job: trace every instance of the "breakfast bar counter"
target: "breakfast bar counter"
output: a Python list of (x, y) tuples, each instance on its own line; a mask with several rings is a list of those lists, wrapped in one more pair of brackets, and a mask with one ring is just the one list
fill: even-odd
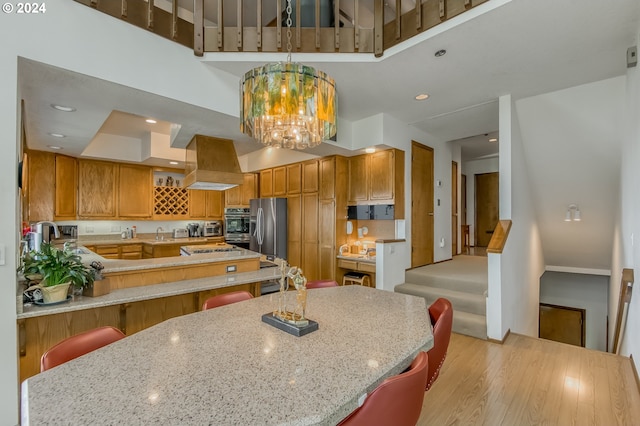
[(261, 321), (261, 315), (274, 310), (276, 295), (265, 296), (168, 320), (76, 359), (34, 376), (22, 383), (22, 425), (57, 424), (105, 424), (334, 425), (358, 407), (360, 401), (386, 378), (406, 370), (418, 352), (433, 347), (433, 339), (427, 307), (423, 298), (357, 286), (309, 289), (307, 316), (319, 323), (319, 329), (302, 337), (292, 336)]

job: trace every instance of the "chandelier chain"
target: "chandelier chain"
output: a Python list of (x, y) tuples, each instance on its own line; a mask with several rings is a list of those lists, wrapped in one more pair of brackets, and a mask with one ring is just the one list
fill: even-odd
[(291, 37), (292, 17), (291, 19), (292, 11), (291, 0), (287, 0), (286, 13), (287, 11), (287, 18), (286, 22), (287, 28), (287, 51), (288, 53), (287, 58), (287, 62), (291, 62), (291, 52), (292, 50)]

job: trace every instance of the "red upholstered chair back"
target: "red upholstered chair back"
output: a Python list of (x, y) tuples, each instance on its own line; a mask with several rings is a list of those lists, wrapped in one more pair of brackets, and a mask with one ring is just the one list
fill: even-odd
[(385, 380), (368, 396), (362, 406), (357, 409), (341, 422), (340, 426), (376, 425), (415, 426), (421, 413), (424, 395), (424, 387), (427, 377), (429, 360), (427, 352), (420, 352), (411, 365), (409, 369), (403, 373)]
[(339, 286), (337, 282), (333, 280), (314, 280), (312, 281), (308, 281), (306, 285), (307, 290), (308, 289), (321, 288), (330, 287), (334, 287)]
[(106, 326), (87, 331), (70, 337), (58, 343), (42, 355), (41, 360), (41, 372), (59, 365), (126, 337), (121, 331), (113, 327)]
[(439, 375), (440, 369), (444, 362), (447, 352), (451, 336), (453, 315), (453, 309), (451, 304), (447, 299), (439, 298), (428, 308), (431, 320), (433, 326), (434, 344), (433, 348), (428, 352), (430, 361), (428, 379), (425, 390), (428, 391)]
[(203, 311), (209, 309), (218, 307), (246, 300), (253, 298), (250, 292), (244, 291), (236, 291), (234, 292), (226, 293), (214, 296), (206, 300), (203, 305), (202, 308)]

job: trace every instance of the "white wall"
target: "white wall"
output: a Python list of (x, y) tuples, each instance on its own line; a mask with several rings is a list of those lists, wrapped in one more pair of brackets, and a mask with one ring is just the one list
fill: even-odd
[[(621, 224), (619, 236), (622, 248), (622, 253), (619, 257), (614, 254), (612, 264), (612, 287), (611, 291), (616, 299), (619, 289), (620, 279), (618, 273), (621, 268), (633, 268), (636, 276), (640, 276), (640, 245), (637, 240), (640, 236), (640, 183), (640, 121), (640, 71), (637, 67), (627, 69), (626, 88), (626, 114), (624, 118), (624, 136), (622, 150), (621, 195)], [(621, 355), (634, 355), (635, 368), (640, 371), (640, 298), (637, 289), (632, 296), (629, 308), (626, 330), (622, 340)], [(640, 44), (640, 27), (634, 45)], [(614, 318), (616, 313), (612, 312), (610, 318)], [(634, 236), (636, 241), (634, 245)]]
[[(435, 262), (451, 259), (451, 175), (452, 145), (446, 142), (438, 140), (432, 136), (412, 126), (407, 125), (386, 114), (383, 114), (383, 143), (405, 151), (405, 211), (407, 242), (409, 248), (407, 253), (411, 253), (410, 247), (411, 239), (411, 140), (415, 141), (434, 149), (434, 259)], [(445, 238), (445, 247), (440, 247), (439, 242), (441, 238)], [(406, 262), (406, 268), (410, 268), (410, 255)], [(440, 187), (435, 186), (438, 179), (443, 183)], [(440, 206), (436, 205), (439, 198)]]
[(462, 174), (467, 175), (467, 223), (470, 227), (469, 231), (470, 235), (470, 245), (475, 246), (475, 175), (478, 174), (490, 173), (499, 171), (499, 157), (497, 156), (491, 158), (467, 161), (462, 164)]
[[(544, 270), (544, 260), (534, 207), (532, 200), (528, 174), (524, 156), (518, 118), (510, 95), (500, 97), (500, 159), (500, 219), (513, 219), (511, 230), (502, 255), (490, 255), (489, 264), (489, 291), (487, 305), (488, 338), (501, 340), (509, 330), (513, 332), (537, 337), (537, 325), (539, 298), (539, 280)], [(504, 178), (508, 178), (508, 182), (504, 183)], [(501, 294), (496, 294), (498, 287)]]
[(605, 351), (606, 347), (608, 303), (608, 289), (609, 277), (596, 275), (555, 272), (546, 271), (540, 281), (540, 303), (544, 303), (583, 309), (586, 309), (585, 320), (585, 347), (596, 350)]

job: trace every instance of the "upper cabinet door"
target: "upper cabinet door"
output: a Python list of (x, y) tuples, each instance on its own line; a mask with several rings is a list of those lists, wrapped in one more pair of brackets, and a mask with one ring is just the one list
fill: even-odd
[(377, 151), (370, 155), (370, 169), (369, 178), (370, 182), (369, 195), (369, 200), (394, 200), (394, 194), (395, 171), (394, 166), (394, 150)]
[(224, 192), (220, 191), (208, 190), (206, 193), (206, 217), (209, 219), (221, 219), (223, 215), (223, 205), (224, 203), (223, 198)]
[(302, 163), (302, 185), (302, 191), (306, 193), (311, 193), (318, 192), (319, 188), (319, 171), (318, 160), (305, 161), (307, 162)]
[(349, 158), (349, 191), (348, 204), (356, 204), (360, 202), (368, 200), (368, 161), (369, 157), (366, 155), (360, 155)]
[(72, 220), (76, 219), (77, 200), (77, 161), (75, 158), (62, 155), (56, 155), (55, 158), (55, 220)]
[(153, 213), (153, 172), (150, 167), (144, 166), (125, 164), (119, 164), (118, 217), (123, 218), (151, 218)]
[(335, 190), (335, 178), (336, 160), (335, 156), (330, 158), (325, 158), (320, 160), (320, 199), (323, 200), (334, 199), (336, 191)]
[(287, 166), (287, 195), (299, 194), (301, 191), (302, 180), (301, 169), (301, 163), (295, 163)]
[(273, 196), (276, 197), (286, 196), (287, 177), (286, 168), (287, 167), (283, 166), (279, 167), (273, 169)]
[(116, 218), (117, 214), (116, 207), (116, 198), (118, 165), (114, 163), (90, 160), (84, 160), (80, 159), (78, 162), (78, 205), (79, 203), (78, 214), (79, 218)]
[(55, 155), (51, 153), (38, 151), (30, 151), (28, 154), (28, 170), (27, 174), (28, 220), (31, 222), (45, 221), (50, 221), (54, 219), (54, 205), (55, 183), (53, 178), (55, 171)]
[(263, 198), (269, 197), (273, 197), (273, 169), (266, 169), (261, 171), (260, 172), (260, 197)]
[(192, 219), (206, 219), (206, 194), (210, 191), (202, 190), (189, 190), (189, 217)]
[(242, 206), (246, 207), (250, 207), (250, 200), (257, 198), (257, 192), (258, 194), (257, 185), (257, 178), (256, 174), (252, 173), (244, 173), (244, 181), (242, 186), (242, 190), (241, 197)]

